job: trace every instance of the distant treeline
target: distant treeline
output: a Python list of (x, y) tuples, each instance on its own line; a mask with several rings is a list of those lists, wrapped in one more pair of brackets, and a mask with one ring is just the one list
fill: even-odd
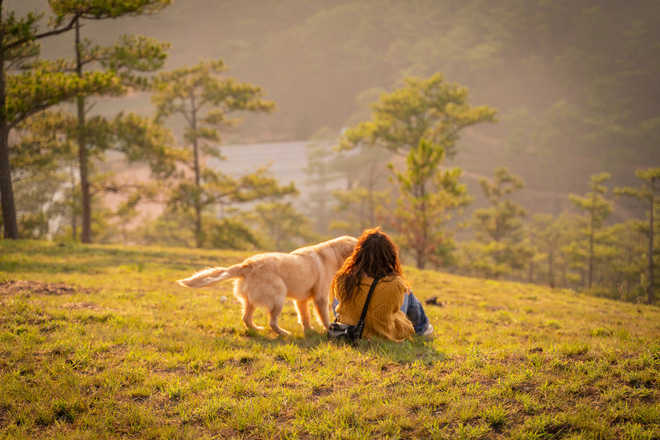
[[(441, 71), (449, 81), (457, 81), (469, 88), (474, 102), (499, 108), (498, 125), (477, 128), (482, 137), (469, 139), (472, 155), (486, 148), (500, 150), (501, 163), (521, 175), (535, 188), (571, 191), (586, 189), (586, 176), (608, 169), (617, 184), (631, 184), (634, 169), (651, 163), (658, 165), (660, 81), (660, 12), (657, 0), (622, 2), (618, 0), (497, 1), (481, 0), (451, 1), (425, 0), (410, 2), (373, 0), (369, 1), (288, 0), (277, 2), (205, 2), (215, 15), (203, 23), (217, 22), (215, 49), (236, 74), (262, 85), (280, 109), (270, 118), (245, 125), (245, 136), (255, 132), (254, 127), (269, 127), (266, 136), (279, 136), (283, 139), (306, 139), (324, 125), (338, 130), (365, 118), (378, 93), (401, 85), (403, 78), (411, 76), (427, 77)], [(482, 163), (481, 173), (490, 171)]]

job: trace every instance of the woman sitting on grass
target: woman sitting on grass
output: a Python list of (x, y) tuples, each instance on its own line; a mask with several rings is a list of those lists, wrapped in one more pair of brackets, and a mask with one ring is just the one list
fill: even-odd
[(379, 278), (368, 307), (362, 337), (366, 339), (380, 337), (399, 342), (403, 341), (414, 333), (426, 336), (432, 334), (433, 330), (421, 304), (413, 294), (403, 277), (402, 270), (397, 248), (389, 237), (380, 228), (366, 229), (359, 238), (353, 254), (349, 256), (333, 280), (331, 288), (334, 297), (333, 306), (340, 322), (354, 326), (360, 318), (369, 290), (374, 278)]

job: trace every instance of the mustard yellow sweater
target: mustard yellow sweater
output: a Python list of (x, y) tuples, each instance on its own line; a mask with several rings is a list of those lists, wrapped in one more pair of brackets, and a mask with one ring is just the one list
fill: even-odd
[[(413, 325), (400, 309), (404, 300), (404, 296), (408, 289), (403, 279), (397, 276), (382, 279), (378, 282), (372, 295), (365, 320), (365, 324), (362, 337), (366, 339), (377, 337), (382, 337), (394, 341), (401, 342), (414, 333)], [(359, 319), (373, 279), (369, 277), (363, 277), (360, 284), (358, 293), (352, 297), (350, 301), (344, 301), (345, 295), (344, 286), (341, 279), (335, 283), (333, 294), (340, 302), (336, 309), (339, 316), (339, 322), (355, 326)]]

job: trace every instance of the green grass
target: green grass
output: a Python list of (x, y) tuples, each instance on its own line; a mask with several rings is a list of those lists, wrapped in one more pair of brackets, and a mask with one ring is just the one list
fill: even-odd
[[(184, 289), (173, 282), (207, 266), (234, 264), (248, 255), (239, 252), (102, 246), (60, 245), (44, 242), (0, 241), (0, 437), (16, 439), (153, 439), (270, 438), (293, 439), (331, 438), (346, 439), (396, 438), (467, 439), (660, 439), (660, 308), (614, 302), (533, 285), (472, 279), (406, 268), (406, 273), (421, 300), (437, 295), (444, 305), (425, 307), (436, 332), (433, 339), (417, 338), (402, 344), (364, 341), (357, 347), (331, 345), (321, 331), (302, 334), (292, 305), (286, 305), (281, 324), (293, 334), (278, 338), (269, 330), (246, 333), (240, 318), (240, 305), (232, 296), (230, 282), (209, 290)], [(261, 309), (254, 318), (258, 325), (266, 325), (266, 317)]]

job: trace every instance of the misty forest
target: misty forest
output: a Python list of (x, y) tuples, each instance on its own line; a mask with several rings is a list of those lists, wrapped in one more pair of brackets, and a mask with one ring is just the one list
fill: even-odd
[[(660, 255), (660, 3), (656, 0), (415, 0), (289, 0), (273, 1), (175, 0), (0, 0), (0, 187), (3, 239), (286, 252), (294, 248), (379, 225), (397, 241), (405, 265), (480, 278), (520, 281), (573, 290), (622, 301), (655, 303)], [(249, 160), (232, 161), (240, 149)], [(286, 164), (284, 173), (274, 172), (278, 162)]]

